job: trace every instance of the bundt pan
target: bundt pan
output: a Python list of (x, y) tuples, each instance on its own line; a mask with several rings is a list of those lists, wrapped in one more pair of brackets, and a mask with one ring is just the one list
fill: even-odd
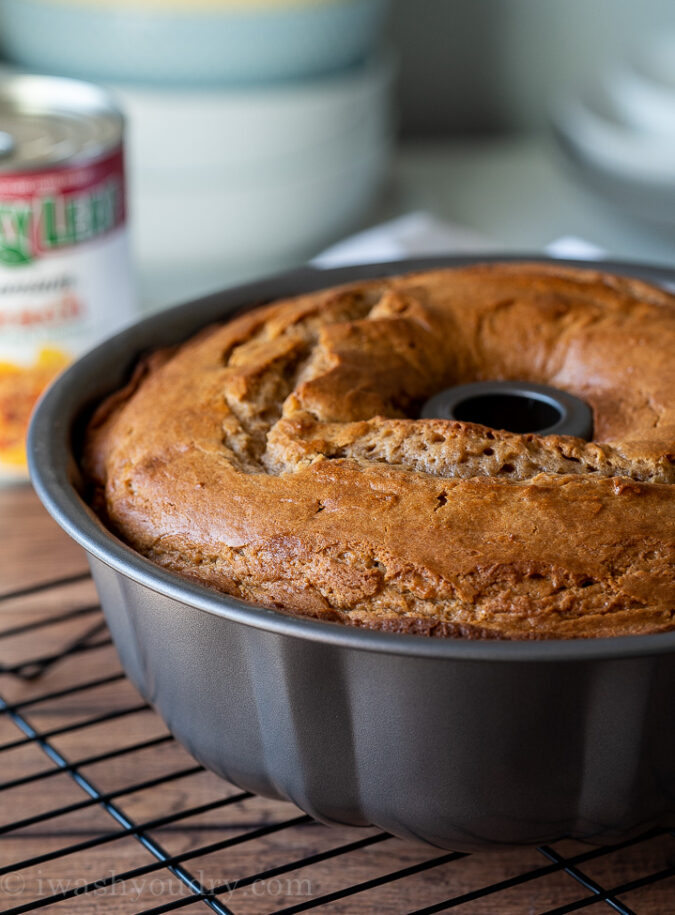
[[(375, 826), (445, 848), (470, 850), (493, 845), (540, 843), (566, 836), (606, 844), (654, 826), (675, 826), (675, 632), (597, 640), (485, 641), (428, 638), (359, 629), (290, 616), (250, 605), (184, 580), (145, 559), (108, 532), (78, 494), (77, 439), (94, 404), (123, 383), (141, 351), (182, 341), (201, 327), (254, 303), (363, 278), (478, 261), (467, 257), (419, 260), (326, 271), (306, 268), (220, 293), (148, 318), (112, 338), (74, 364), (44, 396), (33, 419), (29, 442), (32, 479), (40, 497), (57, 522), (86, 550), (105, 614), (126, 672), (143, 696), (156, 707), (175, 736), (202, 764), (242, 788), (291, 801), (322, 822)], [(675, 282), (675, 271), (603, 262), (601, 269), (658, 282)]]

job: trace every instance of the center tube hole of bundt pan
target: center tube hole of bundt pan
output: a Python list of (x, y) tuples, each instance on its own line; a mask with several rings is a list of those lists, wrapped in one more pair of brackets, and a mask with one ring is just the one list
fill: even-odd
[(480, 424), (488, 427), (502, 429), (516, 433), (538, 433), (558, 423), (563, 418), (563, 411), (556, 405), (519, 394), (493, 393), (469, 397), (455, 406), (454, 413), (455, 418), (460, 421)]
[(421, 417), (426, 419), (435, 418), (471, 423), (519, 434), (534, 433), (545, 435), (569, 435), (591, 440), (593, 435), (593, 418), (591, 409), (585, 402), (567, 392), (545, 385), (528, 382), (496, 381), (471, 383), (447, 389), (435, 395), (427, 401), (422, 410)]

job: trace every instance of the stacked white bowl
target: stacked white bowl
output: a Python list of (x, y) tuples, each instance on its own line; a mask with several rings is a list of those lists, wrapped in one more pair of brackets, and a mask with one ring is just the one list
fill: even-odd
[(159, 305), (252, 274), (298, 263), (359, 223), (376, 195), (385, 174), (392, 144), (392, 61), (379, 45), (387, 0), (4, 0), (0, 4), (0, 34), (5, 56), (20, 66), (104, 82), (113, 92), (128, 118), (127, 152), (132, 228), (146, 300)]
[(580, 179), (588, 186), (631, 214), (671, 231), (675, 226), (675, 33), (665, 33), (642, 41), (623, 58), (606, 67), (585, 90), (560, 100), (553, 111), (553, 123), (560, 148)]
[(384, 56), (343, 73), (270, 89), (208, 90), (168, 90), (132, 88), (118, 85), (112, 87), (129, 119), (128, 158), (135, 241), (143, 273), (151, 275), (151, 284), (161, 299), (165, 282), (182, 295), (185, 291), (179, 274), (200, 275), (199, 293), (217, 281), (277, 268), (303, 260), (354, 226), (369, 206), (385, 172), (391, 148), (392, 128), (389, 100), (392, 66)]

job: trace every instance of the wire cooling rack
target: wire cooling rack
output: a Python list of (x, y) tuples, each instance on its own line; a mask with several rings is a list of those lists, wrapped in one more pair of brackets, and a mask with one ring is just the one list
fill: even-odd
[(220, 915), (294, 915), (305, 911), (422, 915), (453, 910), (471, 915), (556, 915), (589, 909), (593, 913), (611, 910), (626, 915), (664, 915), (675, 912), (675, 840), (670, 832), (653, 832), (611, 848), (592, 848), (567, 840), (551, 846), (469, 855), (410, 845), (374, 829), (332, 828), (317, 824), (290, 804), (262, 799), (223, 782), (204, 770), (175, 742), (153, 710), (142, 701), (121, 670), (88, 575), (82, 573), (0, 595), (0, 910), (12, 915), (44, 909), (56, 913), (159, 913), (212, 910)]

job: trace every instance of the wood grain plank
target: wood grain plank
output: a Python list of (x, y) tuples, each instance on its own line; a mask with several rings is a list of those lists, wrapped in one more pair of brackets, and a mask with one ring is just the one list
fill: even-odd
[(84, 551), (61, 532), (42, 507), (30, 486), (26, 484), (0, 488), (0, 585), (0, 595), (11, 590), (87, 571), (87, 565)]

